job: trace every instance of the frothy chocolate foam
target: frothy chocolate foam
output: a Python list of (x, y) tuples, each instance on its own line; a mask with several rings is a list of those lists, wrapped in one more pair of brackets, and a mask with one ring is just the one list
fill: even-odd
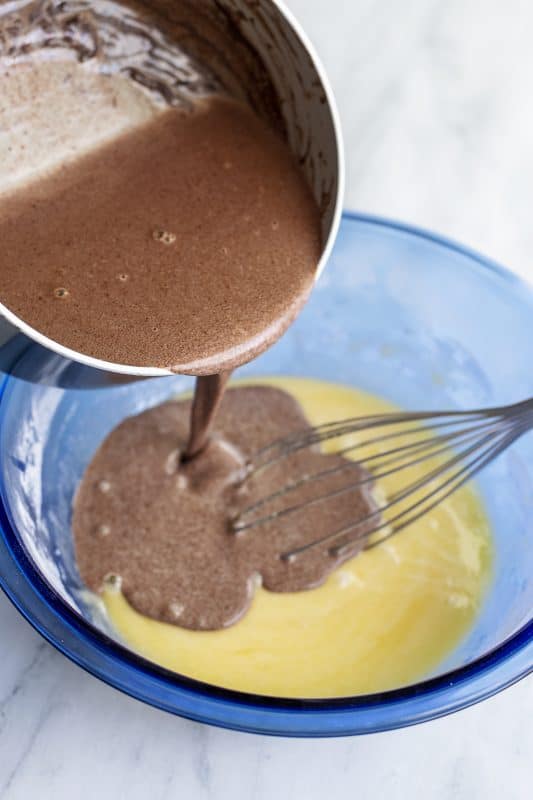
[[(0, 77), (8, 95), (0, 108), (0, 190), (0, 299), (6, 307), (36, 330), (72, 350), (106, 361), (140, 367), (160, 367), (191, 374), (206, 374), (229, 369), (257, 355), (285, 330), (309, 294), (321, 250), (320, 214), (301, 170), (287, 147), (278, 99), (264, 64), (242, 34), (230, 7), (213, 2), (139, 2), (35, 0), (0, 10)], [(46, 111), (57, 103), (60, 124)], [(94, 119), (95, 150), (89, 146)], [(132, 108), (132, 125), (127, 125), (127, 107)], [(76, 129), (77, 109), (84, 125)]]
[(230, 369), (257, 355), (284, 332), (311, 291), (320, 250), (319, 214), (306, 183), (284, 142), (244, 105), (221, 97), (204, 101), (192, 114), (173, 109), (45, 178), (0, 200), (0, 296), (7, 307), (37, 330), (70, 349), (110, 362), (137, 366), (166, 367), (182, 373), (207, 374)]

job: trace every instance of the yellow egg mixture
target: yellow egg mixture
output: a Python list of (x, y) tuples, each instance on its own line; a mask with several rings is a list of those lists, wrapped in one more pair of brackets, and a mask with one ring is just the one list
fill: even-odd
[[(103, 598), (110, 620), (127, 645), (144, 657), (175, 672), (223, 687), (258, 694), (298, 698), (348, 696), (387, 690), (415, 682), (431, 672), (459, 644), (474, 623), (491, 577), (492, 553), (489, 523), (474, 487), (463, 488), (430, 513), (388, 541), (342, 565), (318, 589), (292, 594), (278, 594), (258, 589), (250, 613), (229, 629), (210, 632), (191, 631), (149, 619), (132, 609), (120, 593), (109, 588), (104, 591)], [(399, 410), (377, 397), (344, 386), (304, 379), (274, 378), (254, 381), (276, 386), (290, 392), (301, 404), (310, 422), (316, 425), (332, 420)], [(387, 495), (399, 487), (401, 476), (386, 477), (381, 488)], [(336, 448), (349, 442), (336, 440)]]

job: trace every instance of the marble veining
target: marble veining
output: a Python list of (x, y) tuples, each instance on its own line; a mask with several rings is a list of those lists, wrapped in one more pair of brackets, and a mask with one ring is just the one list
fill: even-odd
[[(126, 697), (81, 671), (44, 642), (0, 595), (0, 800), (26, 800), (31, 797), (122, 800), (181, 798), (228, 800), (294, 800), (344, 796), (402, 798), (407, 796), (443, 800), (521, 800), (529, 794), (532, 750), (533, 682), (528, 679), (485, 702), (450, 717), (409, 729), (353, 739), (307, 741), (272, 739), (210, 728), (166, 715)], [(347, 146), (347, 207), (408, 220), (464, 241), (533, 280), (533, 228), (530, 217), (533, 170), (533, 106), (530, 95), (533, 55), (530, 42), (533, 8), (522, 0), (507, 0), (504, 6), (496, 0), (405, 0), (401, 4), (393, 0), (289, 0), (288, 5), (301, 20), (325, 62), (338, 97)]]

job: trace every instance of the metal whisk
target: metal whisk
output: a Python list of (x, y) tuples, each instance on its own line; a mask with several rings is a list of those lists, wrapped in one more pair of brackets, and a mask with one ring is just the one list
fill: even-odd
[[(288, 436), (261, 449), (249, 465), (248, 477), (255, 476), (305, 448), (315, 448), (328, 443), (328, 451), (349, 458), (334, 467), (313, 473), (296, 475), (288, 483), (242, 510), (232, 524), (235, 532), (258, 528), (266, 523), (287, 517), (301, 509), (364, 486), (379, 486), (378, 481), (399, 473), (403, 479), (402, 487), (380, 501), (378, 494), (375, 510), (341, 528), (324, 533), (300, 547), (281, 553), (281, 559), (291, 561), (312, 548), (329, 545), (330, 555), (338, 556), (362, 539), (366, 548), (374, 547), (390, 538), (420, 518), (469, 481), (520, 437), (533, 429), (533, 398), (513, 405), (477, 410), (381, 414), (335, 421)], [(321, 492), (321, 481), (335, 473), (355, 472), (354, 479), (334, 491)], [(303, 502), (295, 501), (293, 493), (305, 484), (316, 483), (316, 494)], [(354, 437), (348, 443), (344, 440), (337, 450), (334, 441), (347, 436)]]

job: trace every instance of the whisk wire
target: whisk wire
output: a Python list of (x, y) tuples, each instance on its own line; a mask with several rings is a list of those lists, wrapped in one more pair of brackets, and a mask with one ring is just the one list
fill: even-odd
[[(289, 453), (312, 446), (334, 438), (384, 425), (385, 426), (411, 422), (419, 422), (432, 419), (447, 418), (444, 422), (432, 424), (432, 429), (458, 424), (455, 418), (463, 419), (467, 417), (485, 419), (489, 416), (500, 416), (500, 409), (490, 409), (486, 411), (478, 410), (462, 412), (444, 412), (446, 411), (392, 413), (348, 418), (338, 421), (327, 422), (308, 430), (300, 431), (277, 440), (262, 448), (255, 454), (253, 473), (271, 465), (277, 458), (283, 458)], [(266, 462), (261, 462), (261, 458), (266, 454), (275, 450), (279, 450), (278, 454)], [(427, 427), (423, 426), (420, 430), (427, 431)], [(396, 436), (401, 434), (392, 434)]]
[[(510, 445), (518, 435), (494, 443), (438, 486), (390, 519), (385, 520), (377, 525), (370, 531), (365, 531), (357, 536), (351, 538), (349, 542), (339, 547), (330, 549), (331, 555), (339, 555), (345, 549), (362, 540), (366, 540), (372, 535), (384, 529), (390, 529), (389, 533), (378, 541), (367, 544), (367, 549), (374, 547), (397, 533), (415, 521), (438, 505), (461, 486), (472, 478), (485, 465)], [(375, 518), (381, 519), (383, 514), (411, 495), (413, 491), (405, 491), (385, 505), (351, 524), (343, 527), (326, 536), (318, 538), (296, 549), (283, 553), (279, 556), (284, 560), (291, 560), (297, 556), (311, 549), (328, 543), (335, 540)], [(414, 509), (418, 509), (417, 513), (407, 519), (402, 519)], [(452, 461), (457, 464), (462, 458), (456, 457)], [(434, 497), (430, 505), (424, 505)], [(424, 485), (431, 481), (428, 477)], [(479, 448), (472, 448), (473, 453)], [(393, 528), (395, 523), (401, 524)]]
[[(337, 456), (350, 456), (345, 462), (310, 474), (305, 473), (243, 509), (233, 522), (234, 532), (244, 532), (363, 487), (374, 485), (376, 481), (398, 474), (408, 476), (405, 485), (367, 514), (300, 546), (281, 553), (279, 558), (289, 561), (311, 549), (328, 545), (330, 555), (341, 556), (363, 540), (365, 549), (372, 548), (392, 537), (429, 512), (470, 480), (526, 432), (533, 428), (533, 398), (513, 405), (466, 411), (410, 412), (371, 415), (331, 422), (277, 440), (261, 449), (253, 460), (247, 474), (247, 480), (302, 450), (353, 434), (357, 439), (334, 450)], [(306, 499), (287, 503), (269, 512), (266, 508), (276, 501), (288, 498), (302, 486), (354, 471), (359, 474), (344, 485), (320, 491)], [(419, 471), (409, 479), (409, 470), (436, 459), (440, 461), (421, 475)], [(372, 429), (371, 436), (364, 435)]]
[[(455, 480), (451, 486), (444, 493), (437, 497), (428, 506), (422, 506), (432, 495), (428, 495), (419, 503), (413, 505), (410, 510), (417, 506), (421, 506), (417, 513), (396, 526), (390, 527), (393, 520), (383, 524), (380, 528), (390, 528), (389, 532), (383, 537), (366, 545), (365, 549), (371, 549), (382, 543), (406, 528), (438, 506), (449, 496), (466, 484), (488, 464), (511, 445), (522, 434), (518, 434), (507, 439), (489, 449), (484, 459), (479, 460), (474, 467), (471, 463), (469, 470), (462, 470), (454, 476)], [(334, 548), (332, 554), (337, 555), (341, 552), (342, 548)], [(446, 488), (444, 483), (439, 490)], [(462, 476), (457, 482), (457, 479), (461, 474)], [(452, 484), (452, 480), (446, 482)], [(373, 532), (377, 532), (377, 527)]]
[[(298, 480), (290, 482), (282, 488), (270, 494), (244, 509), (234, 523), (234, 530), (241, 532), (298, 511), (305, 507), (312, 506), (332, 497), (337, 497), (361, 487), (415, 466), (448, 451), (450, 442), (464, 443), (476, 438), (480, 432), (496, 427), (492, 422), (483, 425), (471, 426), (459, 431), (435, 437), (428, 436), (424, 441), (401, 446), (384, 452), (380, 452), (359, 460), (351, 460), (341, 465), (309, 475), (305, 475)], [(250, 515), (276, 500), (286, 496), (306, 484), (349, 471), (360, 470), (365, 467), (365, 476), (336, 490), (325, 493), (305, 501), (282, 508), (264, 516), (245, 522)], [(339, 455), (380, 442), (383, 437), (376, 437), (338, 451)], [(377, 468), (392, 467), (383, 471), (366, 472), (379, 459), (383, 459)], [(423, 453), (417, 458), (402, 462), (407, 457), (418, 453)], [(424, 434), (430, 434), (428, 428), (424, 427)], [(405, 432), (393, 436), (406, 436)]]

